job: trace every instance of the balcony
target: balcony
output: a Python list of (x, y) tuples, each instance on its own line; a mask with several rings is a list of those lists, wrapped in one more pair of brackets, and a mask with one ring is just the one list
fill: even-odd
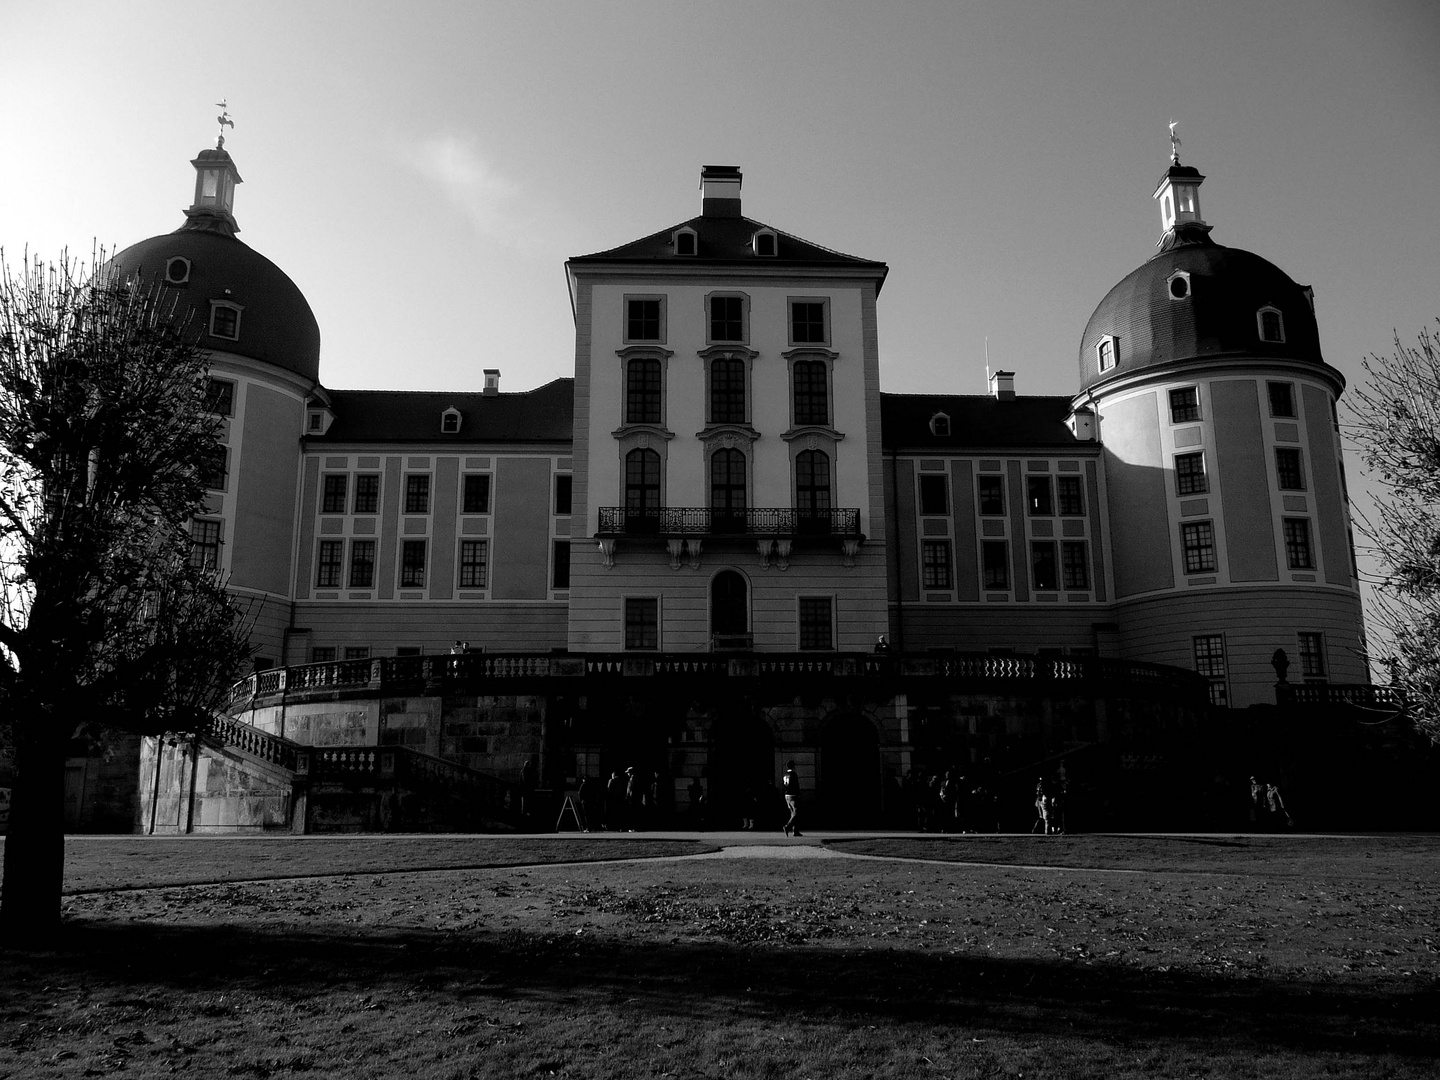
[(850, 539), (861, 538), (859, 527), (859, 508), (834, 508), (811, 511), (792, 508), (752, 508), (736, 511), (689, 507), (664, 507), (640, 509), (599, 507), (598, 537), (656, 537), (666, 539), (706, 538), (711, 537), (779, 538), (808, 537)]

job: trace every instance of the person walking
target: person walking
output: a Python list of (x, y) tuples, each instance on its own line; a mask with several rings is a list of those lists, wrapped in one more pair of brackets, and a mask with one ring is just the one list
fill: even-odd
[(783, 794), (789, 817), (783, 828), (785, 835), (798, 837), (802, 835), (798, 828), (798, 800), (800, 785), (795, 763), (792, 759), (787, 764), (782, 779)]

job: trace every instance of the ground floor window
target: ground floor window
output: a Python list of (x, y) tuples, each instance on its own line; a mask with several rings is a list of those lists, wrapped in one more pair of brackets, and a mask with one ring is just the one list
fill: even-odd
[(798, 601), (799, 633), (799, 648), (803, 650), (829, 650), (834, 648), (833, 619), (833, 609), (831, 597), (800, 597)]
[(624, 615), (625, 619), (625, 649), (630, 650), (655, 650), (659, 648), (658, 631), (658, 597), (634, 597), (625, 599)]
[(1223, 706), (1228, 705), (1228, 694), (1226, 680), (1226, 665), (1223, 635), (1205, 635), (1194, 637), (1193, 642), (1196, 671), (1209, 681), (1210, 700), (1212, 705)]

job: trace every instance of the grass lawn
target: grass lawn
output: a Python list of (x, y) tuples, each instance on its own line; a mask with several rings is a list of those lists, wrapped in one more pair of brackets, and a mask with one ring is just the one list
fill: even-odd
[(774, 853), (713, 858), (714, 842), (623, 837), (250, 839), (74, 838), (69, 844), (65, 936), (56, 950), (0, 953), (0, 1077), (205, 1077), (848, 1077), (1434, 1077), (1440, 1073), (1440, 839), (1425, 837), (917, 837), (841, 840), (803, 848), (776, 835)]

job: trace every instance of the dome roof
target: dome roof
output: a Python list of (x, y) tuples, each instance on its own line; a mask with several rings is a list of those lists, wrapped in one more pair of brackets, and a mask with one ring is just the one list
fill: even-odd
[[(223, 233), (184, 227), (176, 232), (147, 239), (120, 251), (111, 262), (127, 276), (138, 275), (142, 281), (162, 284), (167, 294), (176, 295), (188, 303), (203, 346), (266, 362), (318, 382), (320, 341), (319, 326), (304, 295), (282, 270), (243, 242)], [(210, 304), (218, 299), (242, 308), (236, 341), (210, 335)], [(166, 273), (172, 259), (184, 258), (188, 264)]]
[[(1110, 290), (1088, 321), (1079, 350), (1081, 391), (1147, 368), (1193, 359), (1290, 360), (1325, 366), (1320, 350), (1318, 330), (1309, 293), (1273, 264), (1252, 253), (1214, 244), (1204, 224), (1185, 224), (1168, 233), (1161, 251)], [(1101, 373), (1096, 348), (1107, 335), (1115, 338), (1116, 364)], [(1278, 311), (1280, 340), (1261, 339), (1261, 309)], [(1177, 277), (1187, 279), (1183, 284), (1171, 282)]]

